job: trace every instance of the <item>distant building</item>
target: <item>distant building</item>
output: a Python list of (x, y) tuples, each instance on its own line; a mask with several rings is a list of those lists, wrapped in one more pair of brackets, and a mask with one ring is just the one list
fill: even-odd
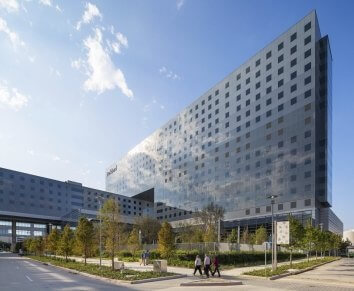
[(352, 244), (354, 247), (354, 229), (350, 229), (352, 230), (347, 230), (343, 232), (343, 239), (346, 240), (348, 239)]
[(128, 196), (153, 188), (155, 193), (155, 200), (160, 203), (156, 219), (170, 221), (190, 218), (190, 214), (213, 202), (224, 207), (226, 211), (224, 227), (229, 228), (254, 226), (270, 222), (271, 209), (269, 195), (277, 195), (274, 214), (280, 219), (285, 219), (290, 213), (303, 221), (311, 219), (314, 225), (322, 224), (324, 229), (339, 233), (343, 232), (343, 224), (331, 209), (332, 201), (332, 56), (328, 37), (321, 34), (315, 10), (314, 10), (227, 76), (136, 146), (106, 171), (106, 190)]
[(0, 168), (0, 241), (15, 243), (29, 236), (39, 236), (46, 235), (52, 227), (60, 228), (67, 223), (75, 227), (79, 216), (83, 215), (95, 219), (100, 208), (100, 201), (112, 198), (116, 200), (120, 208), (120, 212), (122, 216), (122, 222), (133, 224), (135, 218), (143, 216), (155, 217), (154, 208), (154, 197), (152, 191), (146, 191), (133, 197), (129, 197), (83, 186), (81, 183), (70, 181), (65, 182), (15, 171), (3, 168)]

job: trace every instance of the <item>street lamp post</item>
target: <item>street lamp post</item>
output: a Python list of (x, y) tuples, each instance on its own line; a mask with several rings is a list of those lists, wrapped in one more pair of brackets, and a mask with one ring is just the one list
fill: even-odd
[(275, 271), (276, 269), (277, 260), (276, 255), (276, 241), (275, 234), (274, 215), (274, 209), (275, 199), (279, 196), (277, 195), (271, 195), (267, 197), (267, 199), (271, 199), (271, 206), (272, 224), (271, 230), (272, 246), (272, 271)]
[[(321, 234), (323, 230), (323, 223), (319, 223)], [(323, 256), (322, 243), (321, 246), (321, 259)]]

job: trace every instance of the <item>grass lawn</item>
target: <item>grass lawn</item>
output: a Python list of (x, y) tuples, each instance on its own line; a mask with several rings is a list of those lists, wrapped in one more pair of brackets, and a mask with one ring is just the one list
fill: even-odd
[(334, 261), (337, 259), (334, 257), (327, 257), (320, 259), (316, 260), (312, 260), (308, 262), (293, 263), (291, 268), (289, 264), (280, 266), (273, 272), (271, 268), (255, 270), (243, 273), (245, 275), (257, 276), (264, 277), (268, 277), (276, 275), (284, 274), (284, 273), (288, 272), (289, 269), (295, 269), (300, 270), (315, 266), (323, 263), (328, 262)]
[(58, 266), (63, 267), (81, 272), (84, 272), (90, 274), (112, 279), (132, 281), (139, 280), (154, 278), (170, 276), (177, 275), (173, 273), (168, 273), (148, 271), (123, 270), (121, 271), (112, 271), (110, 267), (103, 266), (99, 270), (99, 266), (94, 264), (90, 264), (84, 265), (84, 263), (72, 261), (65, 262), (65, 259), (42, 256), (28, 256), (28, 257), (41, 262), (48, 263)]

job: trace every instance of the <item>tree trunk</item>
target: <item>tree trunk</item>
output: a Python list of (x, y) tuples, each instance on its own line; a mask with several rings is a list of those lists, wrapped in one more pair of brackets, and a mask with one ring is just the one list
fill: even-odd
[(67, 258), (68, 257), (66, 252), (65, 257), (65, 261), (67, 262), (68, 261)]
[(292, 249), (290, 249), (290, 268), (292, 268)]

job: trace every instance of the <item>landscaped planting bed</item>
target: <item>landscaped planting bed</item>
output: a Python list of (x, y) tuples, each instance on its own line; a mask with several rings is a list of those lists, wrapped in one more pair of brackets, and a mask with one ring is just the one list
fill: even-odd
[(311, 260), (308, 262), (293, 263), (291, 267), (290, 268), (290, 264), (280, 266), (273, 272), (271, 268), (255, 270), (243, 273), (245, 275), (257, 276), (262, 277), (270, 277), (283, 274), (288, 273), (288, 270), (291, 269), (302, 270), (307, 268), (312, 267), (325, 263), (331, 262), (336, 260), (338, 258), (332, 257), (326, 257), (324, 258), (315, 260)]
[(84, 265), (84, 263), (73, 261), (75, 260), (69, 260), (66, 263), (65, 259), (42, 256), (28, 256), (31, 258), (40, 262), (49, 263), (53, 265), (62, 267), (81, 272), (112, 279), (132, 281), (155, 278), (177, 275), (173, 273), (168, 273), (148, 271), (123, 270), (119, 271), (114, 271), (109, 267), (101, 266), (101, 270), (98, 265), (90, 264)]

